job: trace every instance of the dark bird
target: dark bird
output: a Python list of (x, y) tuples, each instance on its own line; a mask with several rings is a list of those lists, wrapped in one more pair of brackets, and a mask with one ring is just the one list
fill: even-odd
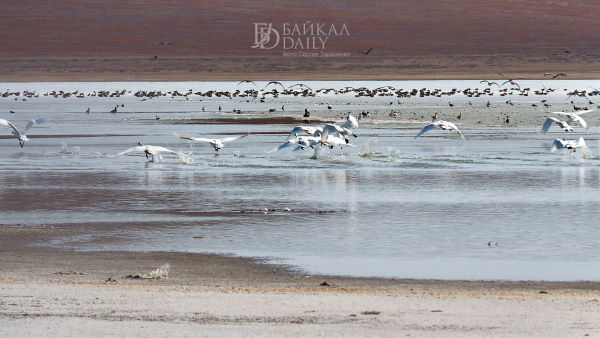
[(514, 81), (516, 80), (520, 80), (523, 78), (510, 78), (500, 73), (497, 73), (501, 76), (507, 80), (500, 85), (503, 86), (507, 83), (511, 83), (510, 84), (515, 86), (518, 87), (519, 91), (521, 89), (519, 84)]
[(311, 88), (301, 83), (297, 83), (299, 84), (295, 84), (289, 87), (290, 88), (296, 87), (297, 86), (308, 89), (312, 91), (314, 91)]
[(553, 79), (557, 78), (561, 76), (567, 77), (567, 74), (563, 73), (544, 73), (544, 76), (552, 76), (552, 80)]
[(485, 83), (489, 86), (493, 85), (497, 85), (499, 88), (500, 86), (497, 82), (485, 80), (481, 80), (483, 81), (480, 81), (480, 83)]
[(243, 80), (239, 82), (238, 85), (238, 86), (243, 83), (251, 83), (255, 85), (256, 87), (256, 83), (254, 81), (248, 80)]
[(360, 51), (363, 55), (367, 55), (375, 48), (373, 47), (369, 48), (368, 50), (364, 51), (363, 51), (359, 49), (358, 51)]
[(277, 81), (271, 81), (267, 83), (264, 88), (265, 88), (272, 84), (276, 84), (280, 85), (285, 91), (285, 87), (281, 82)]

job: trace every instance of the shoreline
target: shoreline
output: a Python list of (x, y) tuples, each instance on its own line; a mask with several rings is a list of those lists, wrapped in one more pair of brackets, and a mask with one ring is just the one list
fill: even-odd
[(268, 262), (266, 257), (246, 257), (215, 253), (198, 253), (155, 251), (77, 251), (37, 247), (30, 244), (58, 236), (65, 231), (70, 233), (74, 230), (58, 229), (21, 229), (0, 227), (0, 264), (1, 278), (16, 278), (65, 281), (105, 282), (109, 277), (123, 283), (139, 281), (141, 279), (130, 279), (125, 276), (147, 273), (166, 263), (170, 263), (171, 269), (168, 279), (159, 282), (178, 285), (207, 286), (218, 284), (234, 286), (274, 286), (318, 288), (324, 280), (334, 288), (361, 288), (376, 289), (380, 288), (403, 289), (407, 288), (429, 290), (449, 289), (479, 291), (486, 290), (539, 291), (543, 289), (552, 290), (565, 290), (600, 291), (600, 281), (473, 280), (396, 278), (378, 277), (361, 277), (308, 273), (290, 265)]
[[(285, 265), (270, 264), (258, 258), (247, 258), (222, 255), (168, 252), (127, 252), (109, 251), (81, 252), (61, 250), (49, 250), (29, 244), (54, 238), (66, 232), (81, 231), (64, 229), (19, 229), (2, 227), (0, 231), (0, 336), (88, 336), (93, 337), (116, 336), (217, 336), (242, 337), (250, 335), (270, 336), (373, 336), (396, 337), (400, 335), (427, 337), (490, 337), (503, 336), (520, 337), (585, 336), (600, 331), (600, 282), (465, 281), (346, 277), (307, 274)], [(126, 278), (148, 274), (167, 262), (170, 266), (168, 279)]]
[[(0, 336), (57, 336), (154, 336), (158, 335), (243, 337), (248, 335), (273, 336), (374, 336), (395, 337), (401, 335), (427, 337), (505, 337), (587, 336), (600, 330), (600, 283), (533, 282), (409, 280), (308, 275), (295, 272), (286, 267), (262, 263), (257, 259), (214, 255), (156, 252), (17, 252), (0, 252)], [(171, 265), (168, 279), (131, 279), (122, 277), (130, 273), (146, 273), (167, 262)]]

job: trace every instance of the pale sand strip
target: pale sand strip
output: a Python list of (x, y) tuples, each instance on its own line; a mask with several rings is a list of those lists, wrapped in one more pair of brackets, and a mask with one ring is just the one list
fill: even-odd
[[(165, 285), (81, 283), (64, 281), (13, 279), (0, 279), (0, 337), (27, 336), (229, 336), (367, 336), (478, 337), (485, 336), (570, 337), (599, 334), (600, 330), (600, 291), (553, 291), (543, 295), (532, 291), (505, 290), (493, 292), (448, 290), (444, 291), (352, 290), (289, 288), (285, 289), (249, 288), (219, 288)], [(360, 314), (366, 311), (380, 311), (380, 314)]]

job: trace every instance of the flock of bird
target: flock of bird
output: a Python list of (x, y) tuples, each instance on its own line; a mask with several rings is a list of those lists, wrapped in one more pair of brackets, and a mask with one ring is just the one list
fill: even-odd
[[(542, 125), (541, 132), (547, 133), (551, 126), (555, 124), (559, 126), (564, 132), (573, 132), (573, 124), (577, 123), (583, 128), (588, 129), (588, 124), (580, 115), (596, 111), (597, 109), (571, 112), (549, 112), (549, 113), (568, 117), (565, 121), (559, 119), (552, 116), (548, 116)], [(555, 139), (551, 149), (553, 152), (561, 149), (568, 149), (574, 152), (578, 149), (588, 149), (583, 138), (579, 138), (578, 140), (568, 140), (564, 138), (562, 139)], [(433, 129), (438, 128), (445, 130), (454, 131), (464, 140), (465, 138), (463, 134), (454, 123), (442, 120), (437, 120), (425, 126), (415, 137), (416, 138)]]
[[(362, 87), (356, 88), (347, 86), (340, 89), (328, 88), (313, 89), (302, 83), (293, 84), (287, 87), (279, 81), (269, 81), (262, 90), (254, 88), (244, 90), (226, 91), (209, 90), (205, 92), (189, 90), (185, 92), (173, 91), (136, 91), (133, 95), (144, 99), (165, 96), (188, 98), (191, 94), (206, 97), (241, 97), (256, 98), (261, 95), (261, 103), (269, 93), (274, 97), (281, 95), (306, 96), (314, 96), (320, 93), (346, 94), (352, 93), (357, 97), (392, 96), (408, 98), (413, 96), (424, 97), (432, 96), (439, 97), (460, 94), (470, 97), (490, 96), (495, 94), (490, 88), (497, 85), (499, 96), (514, 95), (529, 96), (531, 88), (523, 88), (516, 82), (517, 78), (511, 78), (499, 73), (504, 82), (484, 80), (480, 81), (488, 86), (482, 90), (467, 88), (463, 90), (454, 89), (448, 90), (422, 88), (409, 90), (399, 89), (392, 86), (383, 86), (373, 89)], [(358, 120), (349, 114), (343, 124), (327, 123), (321, 127), (305, 126), (295, 126), (284, 142), (273, 151), (280, 150), (290, 147), (297, 151), (307, 148), (316, 149), (320, 146), (332, 148), (340, 146), (353, 146), (350, 142), (349, 136), (358, 137), (352, 130), (358, 127)], [(574, 112), (550, 112), (553, 116), (547, 116), (541, 130), (544, 134), (555, 124), (566, 132), (571, 132), (575, 124), (587, 129), (588, 123), (580, 116), (597, 110), (574, 106)], [(42, 94), (46, 96), (68, 98), (72, 97), (81, 98), (92, 96), (105, 97), (118, 97), (132, 93), (124, 89), (112, 91), (96, 91), (89, 93), (78, 91), (71, 92), (60, 90), (55, 90)], [(8, 126), (22, 148), (29, 139), (26, 133), (36, 124), (46, 123), (46, 118), (30, 120), (22, 131), (8, 120), (0, 119), (0, 125)], [(425, 125), (414, 138), (420, 137), (431, 130), (438, 128), (443, 130), (456, 132), (460, 138), (465, 139), (464, 135), (453, 122), (438, 119), (435, 113), (432, 123)], [(123, 155), (135, 152), (142, 152), (150, 159), (160, 158), (162, 152), (176, 154), (177, 152), (158, 146), (140, 144), (116, 155)], [(248, 135), (215, 139), (177, 135), (178, 138), (192, 142), (202, 142), (210, 144), (217, 153), (226, 143), (235, 141)], [(574, 140), (563, 139), (555, 139), (551, 150), (566, 149), (574, 151), (586, 147), (584, 139)], [(20, 97), (40, 97), (35, 91), (12, 92), (8, 90), (0, 94), (0, 98), (15, 96), (15, 101)], [(572, 96), (584, 97), (592, 104), (589, 96), (600, 95), (600, 90), (594, 89), (593, 91), (575, 90), (568, 92), (568, 98)], [(546, 95), (555, 91), (554, 88), (545, 88), (533, 91), (534, 95)], [(547, 73), (543, 75), (554, 79), (567, 75), (563, 73)], [(255, 81), (243, 80), (236, 85), (248, 84), (257, 87)], [(545, 100), (541, 100), (546, 108), (550, 106)], [(309, 113), (306, 109), (303, 117), (308, 117)], [(564, 116), (566, 120), (560, 120), (558, 116)], [(506, 104), (513, 104), (509, 99)], [(117, 113), (117, 106), (112, 112)], [(462, 113), (456, 118), (461, 119)], [(365, 117), (359, 114), (358, 118)]]
[[(318, 146), (324, 146), (332, 148), (339, 146), (353, 146), (350, 142), (348, 136), (358, 137), (351, 129), (358, 128), (358, 123), (355, 117), (349, 114), (344, 123), (340, 125), (333, 123), (327, 123), (323, 127), (297, 126), (292, 129), (285, 142), (274, 150), (280, 150), (292, 146), (296, 146), (295, 150), (302, 150), (306, 148), (314, 149), (316, 154)], [(161, 160), (160, 153), (180, 154), (170, 149), (160, 146), (146, 145), (139, 142), (137, 146), (125, 150), (113, 156), (119, 156), (129, 154), (135, 152), (143, 152), (149, 161)], [(223, 148), (226, 143), (233, 142), (249, 135), (247, 134), (233, 137), (219, 138), (209, 138), (193, 137), (175, 134), (178, 138), (195, 142), (201, 142), (210, 144), (216, 152)], [(29, 141), (26, 132), (36, 124), (46, 123), (46, 119), (38, 119), (30, 120), (25, 128), (23, 133), (8, 120), (0, 119), (0, 124), (11, 128), (13, 134), (18, 141), (20, 146), (23, 147), (25, 142)]]
[[(358, 137), (351, 129), (358, 127), (358, 122), (352, 115), (348, 115), (346, 121), (340, 125), (333, 123), (326, 124), (322, 127), (300, 126), (293, 127), (285, 142), (272, 151), (280, 150), (288, 147), (295, 146), (295, 150), (302, 150), (306, 148), (312, 148), (315, 152), (313, 156), (316, 156), (319, 145), (331, 148), (344, 145), (351, 146), (348, 136)], [(128, 149), (115, 155), (120, 156), (135, 152), (143, 152), (150, 161), (161, 160), (160, 153), (167, 153), (181, 155), (177, 152), (161, 146), (145, 145), (139, 142), (137, 146)], [(200, 142), (209, 143), (214, 149), (217, 152), (225, 146), (225, 143), (232, 142), (247, 136), (250, 134), (216, 139), (193, 137), (175, 134), (178, 138), (195, 142)]]
[[(130, 94), (143, 100), (161, 97), (183, 97), (187, 100), (190, 96), (209, 97), (222, 97), (233, 98), (237, 97), (258, 98), (264, 99), (269, 95), (273, 97), (284, 96), (294, 96), (313, 97), (319, 94), (352, 94), (356, 97), (394, 96), (400, 98), (417, 97), (440, 97), (461, 94), (470, 97), (493, 96), (492, 86), (497, 86), (499, 96), (517, 95), (521, 96), (538, 95), (547, 95), (557, 90), (553, 88), (545, 88), (536, 90), (526, 87), (522, 88), (516, 80), (522, 80), (519, 78), (512, 78), (500, 73), (502, 81), (483, 80), (479, 82), (488, 86), (484, 89), (474, 88), (466, 88), (462, 90), (455, 88), (450, 90), (419, 88), (407, 89), (399, 88), (389, 85), (372, 89), (365, 87), (357, 87), (347, 86), (339, 89), (331, 88), (320, 88), (315, 90), (303, 83), (296, 83), (286, 87), (281, 81), (269, 81), (263, 88), (259, 88), (255, 81), (243, 80), (238, 82), (236, 90), (219, 90), (195, 91), (191, 89), (186, 91), (172, 90), (168, 91), (158, 90), (147, 91), (139, 90), (134, 92), (125, 89), (112, 91), (104, 90), (88, 92), (78, 91), (53, 90), (42, 94), (29, 90), (0, 92), (0, 97), (7, 98), (12, 96), (16, 100), (43, 96), (56, 98), (119, 97)], [(600, 89), (588, 90), (573, 90), (566, 93), (569, 97), (573, 96), (586, 97), (600, 95)], [(553, 79), (568, 75), (563, 73), (546, 73), (543, 75)]]
[[(332, 149), (336, 147), (352, 146), (349, 136), (358, 137), (353, 129), (358, 128), (358, 120), (349, 113), (343, 124), (327, 123), (320, 127), (310, 126), (295, 126), (288, 135), (285, 141), (271, 152), (291, 147), (295, 151), (303, 150), (309, 148), (314, 150), (314, 157), (316, 157), (319, 147), (324, 146)], [(541, 132), (546, 133), (552, 125), (556, 124), (565, 132), (573, 132), (572, 124), (578, 123), (582, 128), (587, 128), (589, 124), (580, 116), (594, 111), (597, 109), (583, 111), (571, 112), (550, 112), (554, 114), (568, 117), (564, 122), (552, 116), (548, 116), (543, 124)], [(161, 146), (146, 145), (139, 142), (137, 146), (130, 148), (115, 155), (119, 156), (142, 151), (150, 161), (161, 160), (160, 153), (181, 154), (177, 152)], [(221, 138), (212, 138), (194, 137), (176, 134), (177, 138), (194, 142), (209, 143), (217, 153), (227, 143), (232, 142), (248, 136), (250, 134)], [(13, 135), (18, 141), (21, 149), (29, 139), (26, 134), (34, 125), (48, 122), (43, 118), (30, 120), (22, 132), (14, 124), (7, 120), (0, 118), (0, 124), (9, 127)], [(450, 131), (455, 131), (461, 139), (465, 139), (464, 135), (453, 122), (441, 120), (436, 120), (422, 128), (414, 138), (420, 137), (429, 131), (437, 128)], [(574, 152), (578, 149), (587, 149), (585, 139), (581, 137), (577, 140), (555, 139), (551, 147), (552, 152), (562, 149), (567, 149)]]

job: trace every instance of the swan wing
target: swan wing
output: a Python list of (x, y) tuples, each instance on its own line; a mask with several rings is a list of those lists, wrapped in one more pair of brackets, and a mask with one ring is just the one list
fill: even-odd
[(578, 115), (573, 115), (570, 119), (566, 121), (568, 123), (566, 124), (572, 125), (573, 120), (574, 121), (579, 123), (582, 127), (587, 129), (588, 127), (587, 122), (582, 118)]
[(197, 141), (198, 142), (205, 142), (209, 143), (213, 141), (212, 139), (202, 138), (196, 138), (182, 135), (176, 134), (175, 135), (175, 136), (181, 139)]
[(353, 128), (358, 128), (358, 121), (352, 115), (348, 115), (346, 122), (344, 122), (341, 126), (344, 128), (350, 129)]
[(220, 141), (224, 143), (227, 142), (235, 141), (236, 140), (247, 136), (250, 134), (244, 134), (244, 135), (232, 137), (229, 137), (220, 139)]
[(562, 149), (564, 148), (564, 144), (562, 140), (559, 139), (555, 139), (552, 144), (551, 151), (551, 152), (555, 152), (560, 149)]
[(26, 126), (25, 131), (26, 132), (33, 126), (36, 124), (41, 124), (47, 122), (47, 119), (43, 118), (39, 118), (41, 119), (36, 119), (30, 120)]
[(552, 124), (559, 121), (558, 119), (551, 117), (547, 117), (547, 118), (544, 123), (541, 130), (545, 133), (548, 131)]
[(578, 112), (572, 114), (579, 115), (584, 114), (596, 111), (598, 109), (589, 109), (591, 110), (578, 111), (580, 112)]
[(437, 124), (433, 123), (427, 125), (423, 128), (421, 130), (415, 137), (416, 138), (420, 136), (428, 131), (433, 129), (437, 127)]
[(337, 125), (333, 124), (327, 124), (323, 126), (323, 131), (327, 130), (329, 134), (336, 134), (341, 135), (346, 133), (345, 129)]
[(454, 123), (450, 122), (446, 122), (447, 126), (451, 128), (451, 129), (456, 131), (463, 140), (465, 139), (464, 136)]
[(291, 139), (293, 140), (288, 140), (283, 143), (280, 145), (275, 149), (272, 151), (275, 151), (287, 148), (298, 143), (298, 139)]
[(295, 126), (288, 135), (287, 139), (291, 139), (296, 138), (298, 134), (305, 133), (309, 135), (312, 135), (319, 129), (315, 127), (303, 126)]
[(3, 125), (9, 127), (13, 129), (14, 134), (18, 134), (20, 133), (18, 129), (9, 121), (4, 119), (0, 119), (0, 125)]
[(149, 152), (152, 153), (156, 153), (165, 152), (173, 154), (177, 154), (178, 153), (167, 148), (160, 146), (145, 146), (147, 147)]
[(147, 148), (144, 146), (135, 146), (137, 147), (133, 147), (119, 153), (113, 156), (119, 156), (134, 152), (140, 152), (145, 150)]

